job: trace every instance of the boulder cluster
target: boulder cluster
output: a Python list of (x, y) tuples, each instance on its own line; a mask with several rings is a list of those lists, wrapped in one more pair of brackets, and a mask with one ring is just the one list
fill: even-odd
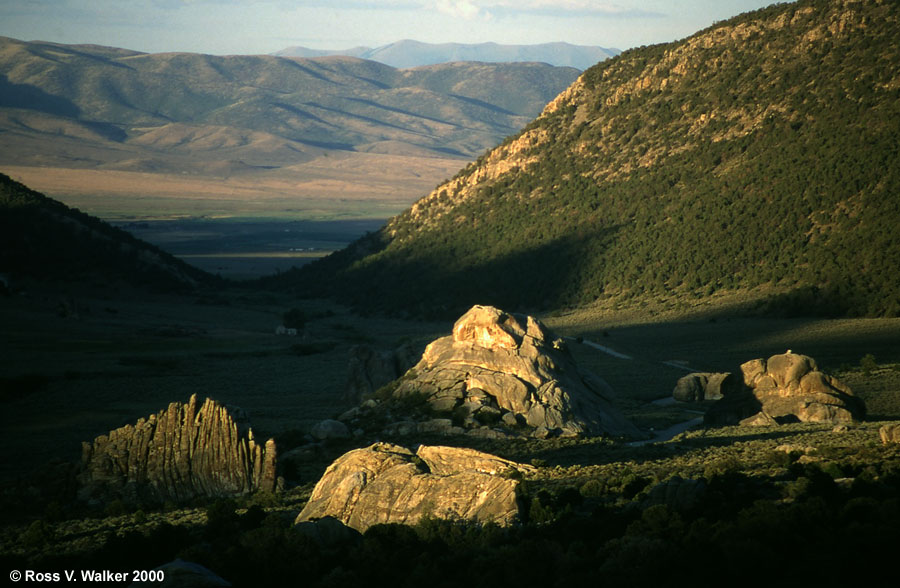
[(716, 400), (706, 413), (704, 421), (710, 425), (767, 425), (788, 422), (815, 422), (847, 424), (865, 417), (865, 405), (848, 387), (835, 378), (820, 371), (813, 357), (789, 352), (764, 359), (755, 359), (741, 364), (741, 377), (730, 374), (692, 374), (680, 380), (672, 393), (676, 400), (689, 401)]
[(434, 446), (421, 446), (414, 452), (401, 446), (385, 443), (376, 443), (368, 447), (350, 451), (331, 464), (315, 487), (307, 505), (295, 520), (297, 524), (327, 517), (331, 517), (362, 533), (372, 525), (384, 523), (414, 524), (425, 518), (464, 520), (507, 525), (517, 520), (519, 513), (516, 491), (520, 477), (534, 468), (470, 449)]
[(225, 407), (210, 399), (198, 406), (197, 396), (193, 395), (187, 403), (174, 402), (159, 412), (98, 437), (91, 443), (83, 443), (79, 496), (88, 501), (119, 498), (129, 501), (153, 500), (182, 502), (199, 496), (224, 497), (274, 490), (276, 483), (276, 451), (273, 439), (261, 445), (255, 441), (244, 412), (234, 407)]
[(419, 362), (395, 383), (391, 398), (408, 404), (425, 403), (432, 418), (426, 423), (412, 423), (407, 426), (416, 431), (450, 431), (454, 427), (461, 430), (533, 431), (539, 436), (564, 435), (639, 435), (638, 430), (612, 405), (610, 389), (601, 379), (579, 368), (563, 342), (533, 317), (508, 313), (490, 306), (475, 306), (456, 321), (451, 335), (437, 339), (427, 346)]

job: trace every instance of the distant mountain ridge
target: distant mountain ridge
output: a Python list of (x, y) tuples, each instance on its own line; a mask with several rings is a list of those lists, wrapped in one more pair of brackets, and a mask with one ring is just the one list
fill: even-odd
[(556, 66), (577, 68), (583, 70), (620, 53), (619, 49), (594, 46), (581, 46), (562, 42), (527, 45), (508, 45), (493, 43), (468, 44), (454, 43), (433, 44), (410, 40), (403, 40), (374, 48), (362, 47), (332, 51), (311, 49), (299, 46), (289, 47), (273, 54), (278, 56), (315, 57), (330, 55), (352, 56), (379, 62), (398, 68), (409, 68), (444, 63), (465, 61), (488, 62), (541, 62)]
[(147, 54), (93, 45), (67, 45), (0, 38), (0, 164), (67, 166), (194, 173), (204, 165), (219, 173), (241, 172), (249, 166), (284, 166), (318, 157), (325, 151), (406, 152), (441, 157), (472, 158), (524, 125), (578, 76), (578, 70), (534, 63), (516, 64), (456, 63), (406, 70), (352, 57), (287, 58), (271, 56), (217, 56), (182, 53)]
[(760, 301), (770, 311), (792, 314), (900, 316), (900, 238), (900, 43), (900, 3), (877, 0), (799, 0), (734, 17), (678, 42), (629, 50), (588, 70), (527, 127), (441, 185), (377, 233), (366, 236), (348, 248), (281, 279), (283, 284), (312, 295), (332, 295), (369, 310), (451, 316), (475, 303), (517, 309), (556, 309), (605, 301), (675, 299), (692, 306), (715, 294), (737, 293)]

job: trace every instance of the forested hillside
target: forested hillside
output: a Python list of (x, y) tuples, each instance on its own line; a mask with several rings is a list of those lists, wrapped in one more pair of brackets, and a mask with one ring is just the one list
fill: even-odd
[(281, 280), (308, 295), (329, 294), (368, 309), (452, 314), (474, 302), (510, 308), (556, 308), (581, 305), (609, 297), (638, 298), (664, 294), (692, 301), (720, 291), (752, 291), (766, 298), (766, 310), (794, 314), (894, 316), (900, 314), (900, 81), (900, 3), (879, 0), (802, 0), (749, 13), (716, 25), (680, 42), (631, 50), (591, 68), (518, 135), (490, 151), (393, 220), (382, 231)]

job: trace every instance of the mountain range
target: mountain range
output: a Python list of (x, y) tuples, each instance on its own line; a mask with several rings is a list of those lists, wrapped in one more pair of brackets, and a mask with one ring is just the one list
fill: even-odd
[(299, 46), (289, 47), (273, 54), (278, 56), (307, 58), (334, 55), (351, 56), (379, 62), (398, 68), (408, 68), (452, 62), (468, 61), (487, 62), (541, 62), (556, 66), (571, 67), (583, 70), (620, 53), (618, 49), (595, 46), (580, 46), (562, 42), (527, 45), (507, 45), (494, 43), (466, 44), (455, 43), (433, 44), (410, 40), (403, 40), (374, 48), (360, 47), (333, 51), (312, 49)]
[[(47, 168), (147, 173), (156, 177), (204, 176), (212, 178), (251, 177), (245, 184), (220, 186), (219, 192), (256, 195), (261, 185), (283, 201), (311, 196), (334, 199), (358, 193), (360, 198), (401, 195), (397, 212), (462, 165), (533, 119), (545, 104), (577, 78), (579, 70), (538, 63), (452, 63), (404, 70), (353, 57), (290, 58), (270, 56), (216, 56), (180, 53), (148, 54), (108, 47), (29, 42), (0, 37), (0, 165), (22, 167), (20, 177), (35, 188), (49, 193)], [(183, 184), (158, 190), (203, 199), (208, 184), (191, 193)], [(86, 193), (114, 183), (108, 175), (84, 180)], [(56, 187), (76, 185), (76, 178), (69, 171)], [(153, 182), (131, 178), (146, 187)], [(307, 194), (295, 187), (308, 184)]]
[(24, 135), (36, 140), (50, 134), (56, 138), (75, 138), (116, 150), (124, 146), (163, 151), (247, 150), (253, 145), (259, 153), (247, 162), (268, 165), (296, 162), (319, 148), (377, 150), (382, 143), (397, 142), (433, 152), (469, 156), (483, 151), (536, 116), (544, 105), (577, 77), (577, 70), (538, 64), (446, 64), (406, 71), (353, 57), (291, 58), (268, 56), (215, 56), (183, 53), (147, 54), (106, 47), (32, 43), (0, 38), (0, 106), (3, 110), (3, 128), (21, 141)]
[(678, 42), (634, 49), (591, 67), (525, 128), (445, 182), (385, 226), (342, 251), (280, 279), (283, 285), (309, 295), (332, 295), (369, 310), (452, 316), (474, 303), (521, 309), (552, 309), (629, 300), (674, 299), (683, 305), (726, 294), (739, 294), (768, 310), (787, 314), (900, 315), (900, 288), (896, 260), (900, 258), (900, 57), (898, 3), (878, 0), (802, 0), (740, 15)]

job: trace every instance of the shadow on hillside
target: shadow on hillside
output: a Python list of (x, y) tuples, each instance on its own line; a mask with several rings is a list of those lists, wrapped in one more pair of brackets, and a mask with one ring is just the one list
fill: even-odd
[[(472, 249), (477, 249), (478, 244), (460, 244), (458, 252), (438, 246), (432, 251), (385, 250), (382, 235), (371, 235), (350, 246), (345, 254), (310, 265), (296, 277), (305, 282), (297, 284), (301, 291), (315, 292), (318, 279), (342, 301), (367, 312), (378, 312), (429, 319), (454, 320), (474, 304), (493, 305), (508, 311), (535, 314), (541, 310), (573, 304), (566, 294), (575, 290), (568, 284), (582, 280), (587, 273), (583, 253), (584, 247), (578, 237), (567, 237), (547, 242), (537, 247), (500, 255), (485, 249), (484, 257), (476, 262), (467, 264), (459, 259), (472, 259)], [(607, 239), (617, 231), (618, 226), (606, 229)]]
[(60, 116), (76, 118), (80, 115), (80, 109), (72, 102), (64, 98), (50, 94), (35, 86), (24, 84), (16, 84), (9, 81), (7, 76), (0, 74), (0, 107), (17, 108), (32, 110)]

